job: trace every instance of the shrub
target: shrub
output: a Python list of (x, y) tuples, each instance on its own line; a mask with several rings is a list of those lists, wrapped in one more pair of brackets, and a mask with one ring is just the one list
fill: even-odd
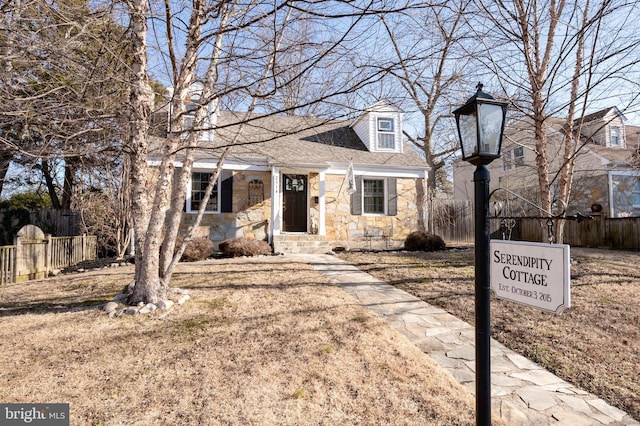
[(439, 235), (429, 234), (423, 231), (415, 231), (408, 235), (405, 241), (405, 249), (409, 251), (436, 251), (445, 249), (446, 245), (444, 241)]
[(203, 260), (207, 258), (213, 254), (215, 250), (214, 243), (210, 239), (206, 238), (194, 238), (187, 243), (184, 253), (182, 254), (181, 261), (190, 262), (199, 261)]
[(264, 241), (246, 238), (233, 238), (222, 241), (219, 246), (219, 247), (224, 256), (228, 257), (251, 256), (264, 255), (271, 254), (271, 248), (266, 241)]

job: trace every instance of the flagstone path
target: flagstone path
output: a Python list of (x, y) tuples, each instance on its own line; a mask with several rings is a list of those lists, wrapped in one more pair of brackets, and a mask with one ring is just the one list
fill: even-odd
[[(384, 282), (380, 281), (332, 255), (315, 255), (288, 255), (305, 259), (334, 284), (345, 290), (362, 304), (378, 314), (398, 331), (406, 336), (449, 372), (475, 395), (475, 363), (474, 328), (450, 314)], [(610, 405), (603, 400), (570, 384), (492, 339), (491, 347), (492, 401), (492, 413), (512, 426), (537, 425), (588, 426), (592, 425), (629, 426), (640, 426), (640, 424), (624, 412)]]

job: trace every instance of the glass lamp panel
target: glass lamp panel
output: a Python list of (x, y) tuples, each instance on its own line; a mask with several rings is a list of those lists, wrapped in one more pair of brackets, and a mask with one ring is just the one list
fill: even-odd
[(480, 155), (498, 156), (499, 152), (499, 147), (503, 118), (503, 109), (500, 105), (486, 104), (479, 104), (478, 108), (480, 119), (480, 129), (479, 129), (481, 144)]
[(477, 117), (475, 111), (471, 114), (463, 115), (464, 114), (459, 115), (458, 124), (460, 135), (463, 154), (463, 158), (467, 158), (474, 155), (478, 154), (477, 133), (477, 126), (476, 128)]

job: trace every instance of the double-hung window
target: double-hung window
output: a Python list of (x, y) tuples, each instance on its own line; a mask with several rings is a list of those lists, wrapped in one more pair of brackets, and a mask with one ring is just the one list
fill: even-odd
[(377, 149), (391, 150), (395, 149), (395, 127), (393, 118), (377, 118)]
[(520, 146), (513, 149), (513, 159), (515, 167), (519, 167), (524, 165), (524, 147)]
[[(204, 198), (205, 191), (213, 173), (203, 172), (193, 172), (191, 182), (190, 202), (189, 211), (198, 211)], [(218, 199), (218, 184), (216, 183), (208, 200), (205, 211), (210, 212), (219, 212)]]
[(612, 126), (610, 129), (610, 146), (615, 147), (620, 146), (621, 144), (621, 135), (620, 128), (616, 126)]
[(385, 214), (385, 179), (368, 179), (364, 178), (363, 181), (362, 197), (363, 205), (363, 214)]
[(183, 130), (185, 131), (192, 130), (194, 126), (194, 119), (197, 106), (195, 103), (188, 103), (186, 106), (186, 110), (183, 117)]
[(351, 196), (351, 215), (384, 215), (393, 216), (397, 215), (398, 206), (397, 185), (397, 179), (393, 177), (381, 177), (355, 176), (355, 191)]
[(507, 151), (503, 153), (503, 170), (507, 171), (524, 165), (524, 147), (519, 146)]

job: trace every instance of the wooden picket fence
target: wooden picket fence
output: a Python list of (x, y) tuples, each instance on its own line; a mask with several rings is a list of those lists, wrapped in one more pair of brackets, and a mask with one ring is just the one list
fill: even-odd
[(33, 225), (26, 225), (16, 236), (14, 245), (0, 247), (0, 285), (47, 277), (53, 271), (74, 265), (87, 260), (95, 260), (97, 256), (97, 236), (52, 237), (43, 234), (41, 230)]

